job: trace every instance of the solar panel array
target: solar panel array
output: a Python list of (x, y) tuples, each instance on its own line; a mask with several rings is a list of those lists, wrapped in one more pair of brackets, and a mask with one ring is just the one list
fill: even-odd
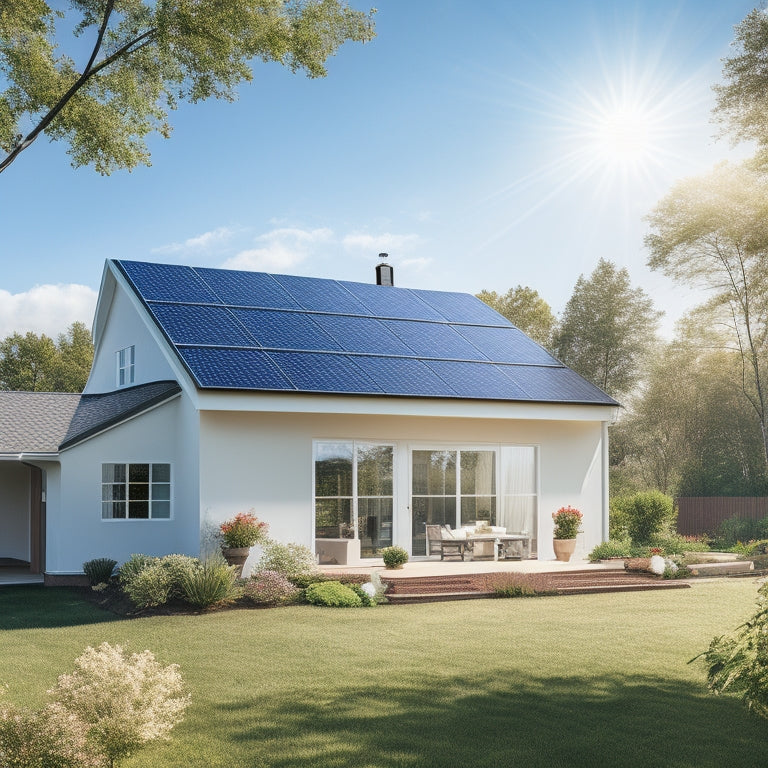
[(115, 261), (200, 388), (555, 402), (614, 404), (613, 399), (566, 367), (490, 307), (469, 294), (410, 289), (295, 276), (126, 261)]

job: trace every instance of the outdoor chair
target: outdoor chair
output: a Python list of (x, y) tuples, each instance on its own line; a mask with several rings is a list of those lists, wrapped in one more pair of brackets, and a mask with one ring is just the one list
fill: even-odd
[(465, 553), (469, 547), (470, 542), (465, 538), (456, 538), (448, 526), (444, 525), (439, 525), (425, 524), (427, 540), (428, 545), (427, 550), (428, 555), (439, 553), (442, 561), (446, 554), (452, 554), (459, 555), (463, 562)]

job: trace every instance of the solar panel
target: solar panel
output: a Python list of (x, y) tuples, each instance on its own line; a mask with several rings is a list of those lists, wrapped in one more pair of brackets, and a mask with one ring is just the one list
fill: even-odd
[(386, 393), (402, 395), (443, 397), (454, 397), (456, 393), (449, 384), (439, 376), (425, 363), (417, 359), (365, 356), (360, 355), (353, 358), (356, 365), (364, 371)]
[(296, 302), (305, 310), (323, 312), (332, 312), (342, 314), (352, 314), (369, 315), (370, 313), (351, 293), (334, 281), (321, 279), (295, 276), (275, 275), (275, 279), (279, 282)]
[(354, 363), (354, 359), (341, 354), (331, 354), (292, 352), (270, 352), (270, 356), (284, 374), (298, 390), (308, 392), (324, 392), (382, 394), (383, 390)]
[(118, 261), (117, 263), (135, 286), (142, 298), (146, 301), (196, 302), (217, 304), (221, 303), (189, 266), (171, 265), (143, 262)]
[(195, 272), (219, 298), (225, 304), (244, 307), (260, 307), (276, 309), (300, 309), (300, 305), (295, 301), (273, 276), (264, 273), (205, 268), (196, 268)]
[(413, 351), (380, 321), (374, 318), (367, 318), (347, 316), (313, 314), (312, 318), (325, 332), (336, 340), (339, 348), (347, 351), (388, 355), (398, 355), (413, 356)]
[(461, 397), (483, 399), (508, 399), (512, 400), (529, 399), (525, 391), (494, 365), (476, 362), (440, 361), (428, 361), (427, 365), (449, 384), (455, 394)]
[(483, 302), (471, 294), (425, 290), (414, 290), (415, 295), (436, 309), (447, 321), (457, 323), (468, 323), (495, 326), (510, 326), (509, 321)]
[(158, 321), (172, 341), (177, 344), (232, 346), (258, 346), (257, 342), (243, 328), (226, 308), (218, 306), (206, 306), (182, 304), (160, 304), (148, 301), (148, 306), (155, 315)]
[(477, 347), (482, 349), (489, 358), (497, 362), (526, 364), (559, 365), (558, 361), (544, 349), (518, 329), (512, 326), (505, 328), (494, 328), (483, 326), (474, 326), (454, 325), (454, 330), (464, 338)]
[(343, 350), (342, 346), (335, 341), (315, 322), (310, 314), (306, 313), (266, 310), (232, 309), (233, 314), (248, 330), (260, 346), (277, 349), (316, 350), (324, 351)]
[(569, 402), (613, 403), (614, 401), (598, 388), (585, 380), (575, 372), (565, 367), (546, 367), (499, 365), (500, 370), (528, 394), (529, 399), (536, 401)]
[(418, 321), (382, 320), (384, 324), (411, 349), (415, 356), (427, 359), (441, 358), (465, 360), (484, 360), (488, 359), (480, 350), (461, 336), (449, 324)]
[(272, 361), (267, 353), (260, 350), (188, 347), (178, 347), (179, 354), (192, 372), (199, 385), (205, 388), (216, 388), (258, 390), (295, 390), (293, 386)]
[(381, 286), (372, 284), (338, 281), (338, 285), (342, 286), (356, 297), (358, 301), (367, 308), (369, 314), (379, 317), (420, 320), (418, 319), (440, 321), (445, 318), (431, 306), (420, 299), (417, 291), (389, 286)]

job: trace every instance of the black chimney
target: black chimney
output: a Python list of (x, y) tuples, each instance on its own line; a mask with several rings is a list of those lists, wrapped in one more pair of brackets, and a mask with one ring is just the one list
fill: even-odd
[[(383, 261), (376, 266), (376, 285), (392, 286), (394, 285), (393, 276), (393, 267), (385, 261)], [(383, 260), (388, 258), (388, 253), (379, 253), (379, 258)]]

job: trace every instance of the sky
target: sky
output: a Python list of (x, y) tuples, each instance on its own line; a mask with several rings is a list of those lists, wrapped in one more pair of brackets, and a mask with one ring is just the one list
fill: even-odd
[(40, 139), (0, 176), (0, 339), (13, 331), (58, 334), (76, 319), (91, 325), (105, 259), (112, 258), (232, 268), (372, 282), (379, 252), (389, 252), (397, 286), (472, 292), (531, 286), (560, 314), (580, 274), (589, 275), (601, 257), (627, 269), (633, 285), (642, 287), (665, 314), (661, 332), (671, 336), (676, 319), (702, 298), (646, 268), (645, 217), (678, 179), (704, 173), (722, 159), (744, 156), (746, 149), (731, 148), (710, 121), (713, 92), (736, 25), (756, 3), (737, 0), (536, 0), (377, 0), (377, 39), (367, 44), (346, 44), (328, 63), (328, 77), (312, 80), (274, 64), (254, 63), (254, 82), (240, 86), (238, 101), (183, 105), (171, 114), (172, 138), (151, 137), (152, 166), (102, 177), (89, 167), (72, 169), (63, 143)]

